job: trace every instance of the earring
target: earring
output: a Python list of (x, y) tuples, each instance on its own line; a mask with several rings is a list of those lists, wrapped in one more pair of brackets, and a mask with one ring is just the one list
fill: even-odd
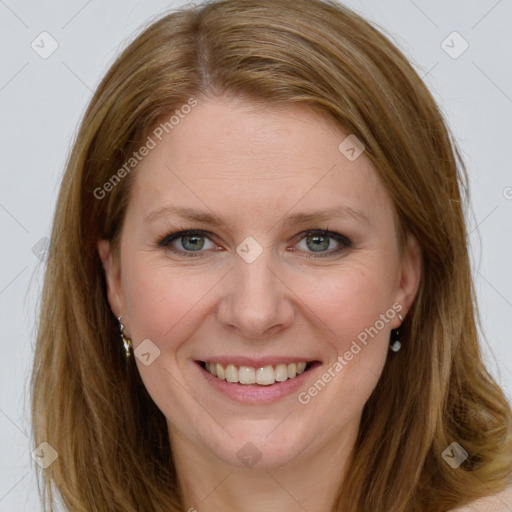
[[(398, 328), (391, 330), (390, 348), (394, 353), (398, 352), (401, 348), (400, 336), (400, 332), (401, 324)], [(398, 316), (401, 322), (403, 322), (403, 317), (398, 312)]]
[(131, 357), (131, 353), (132, 341), (131, 339), (125, 337), (123, 333), (124, 327), (124, 326), (121, 321), (122, 315), (118, 317), (118, 319), (120, 330), (120, 334), (124, 347), (125, 358), (127, 361)]

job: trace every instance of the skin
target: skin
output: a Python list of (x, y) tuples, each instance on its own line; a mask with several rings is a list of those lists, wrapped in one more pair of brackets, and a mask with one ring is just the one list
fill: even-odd
[[(199, 104), (145, 158), (135, 172), (132, 194), (122, 231), (119, 261), (113, 257), (108, 241), (98, 240), (98, 250), (104, 266), (110, 307), (116, 316), (123, 315), (125, 334), (132, 339), (134, 348), (148, 338), (161, 353), (148, 367), (136, 360), (144, 385), (167, 419), (173, 455), (184, 497), (185, 510), (196, 508), (199, 512), (243, 510), (327, 511), (335, 498), (356, 437), (364, 404), (374, 389), (388, 357), (401, 357), (389, 352), (390, 331), (401, 323), (396, 314), (308, 404), (300, 404), (295, 393), (268, 404), (241, 404), (218, 392), (207, 383), (195, 361), (226, 354), (253, 357), (272, 355), (297, 356), (297, 361), (321, 360), (301, 389), (307, 391), (350, 346), (357, 336), (398, 303), (404, 318), (416, 295), (421, 273), (420, 251), (416, 240), (409, 234), (401, 254), (391, 201), (373, 166), (364, 153), (352, 162), (337, 149), (346, 136), (333, 121), (303, 104), (278, 108), (225, 97), (199, 98)], [(199, 257), (181, 256), (157, 244), (160, 236), (183, 229), (207, 230)], [(222, 226), (183, 220), (169, 212), (147, 224), (144, 219), (158, 208), (171, 205), (193, 208), (222, 216)], [(340, 206), (363, 212), (367, 220), (345, 215), (287, 226), (281, 222), (289, 215)], [(302, 233), (308, 230), (326, 230), (347, 236), (353, 243), (345, 247), (332, 238), (316, 254), (314, 242)], [(250, 235), (263, 249), (259, 257), (249, 265), (235, 250)], [(249, 441), (262, 456), (254, 467), (246, 467), (236, 454)], [(197, 254), (179, 238), (171, 244), (179, 251)]]

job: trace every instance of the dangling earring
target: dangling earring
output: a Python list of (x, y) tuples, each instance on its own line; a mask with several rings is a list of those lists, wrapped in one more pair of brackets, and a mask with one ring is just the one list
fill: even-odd
[(131, 353), (132, 341), (131, 339), (125, 337), (123, 333), (124, 327), (124, 326), (121, 321), (122, 315), (118, 317), (118, 319), (120, 330), (120, 335), (124, 346), (125, 358), (127, 361), (131, 357)]
[[(391, 350), (396, 353), (397, 352), (401, 349), (401, 345), (400, 338), (401, 334), (400, 332), (401, 324), (398, 328), (394, 329), (391, 332), (390, 345), (390, 350)], [(401, 322), (403, 322), (403, 317), (398, 312), (398, 316)]]

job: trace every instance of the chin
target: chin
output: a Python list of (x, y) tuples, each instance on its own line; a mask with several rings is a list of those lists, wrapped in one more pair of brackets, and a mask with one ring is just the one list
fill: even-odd
[(299, 429), (297, 424), (291, 429), (291, 421), (286, 420), (287, 412), (283, 417), (265, 421), (260, 425), (255, 425), (258, 421), (239, 422), (236, 426), (232, 424), (227, 427), (228, 435), (223, 429), (218, 438), (203, 440), (205, 447), (216, 457), (226, 463), (238, 467), (275, 468), (286, 464), (304, 453), (305, 447), (312, 447), (306, 435), (308, 428)]

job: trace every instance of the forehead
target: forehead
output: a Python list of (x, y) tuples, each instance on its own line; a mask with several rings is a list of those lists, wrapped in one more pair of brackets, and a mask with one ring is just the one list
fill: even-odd
[(199, 98), (197, 106), (164, 132), (160, 140), (152, 135), (156, 145), (141, 162), (135, 171), (132, 199), (140, 214), (147, 215), (159, 207), (196, 205), (240, 217), (241, 210), (256, 215), (263, 215), (274, 209), (289, 210), (296, 205), (299, 210), (342, 205), (355, 209), (389, 207), (389, 200), (375, 169), (364, 153), (354, 160), (350, 160), (338, 148), (349, 135), (340, 130), (333, 120), (304, 104), (283, 106), (263, 105), (246, 101), (222, 98), (214, 100)]

